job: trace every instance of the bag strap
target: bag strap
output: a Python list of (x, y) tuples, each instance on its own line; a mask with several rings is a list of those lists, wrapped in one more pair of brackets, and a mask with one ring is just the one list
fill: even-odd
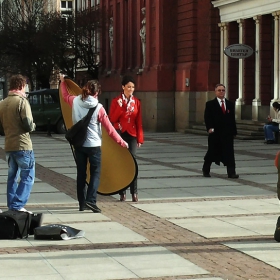
[(93, 114), (97, 107), (99, 103), (96, 105), (96, 106), (90, 109), (89, 110), (87, 114), (84, 118), (85, 123), (88, 125)]
[(98, 105), (98, 103), (96, 106), (90, 109), (89, 110), (87, 114), (91, 117), (89, 118), (91, 118)]

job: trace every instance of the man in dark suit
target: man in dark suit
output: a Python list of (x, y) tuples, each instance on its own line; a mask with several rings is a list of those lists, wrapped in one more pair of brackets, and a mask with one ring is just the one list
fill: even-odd
[(202, 169), (204, 177), (210, 177), (210, 170), (212, 162), (215, 162), (218, 166), (222, 162), (227, 168), (228, 178), (232, 178), (235, 179), (240, 177), (236, 173), (235, 168), (234, 145), (234, 138), (237, 134), (237, 131), (235, 119), (235, 105), (231, 102), (225, 98), (225, 86), (222, 84), (217, 84), (215, 87), (216, 98), (207, 102), (204, 114), (204, 119), (207, 131), (209, 133), (208, 138), (208, 150), (204, 158), (204, 164)]

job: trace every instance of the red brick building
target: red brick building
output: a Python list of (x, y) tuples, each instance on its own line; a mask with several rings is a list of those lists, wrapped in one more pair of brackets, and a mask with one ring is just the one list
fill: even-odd
[[(263, 121), (270, 110), (270, 104), (274, 101), (279, 99), (279, 83), (280, 79), (279, 62), (279, 28), (280, 4), (279, 0), (237, 0), (233, 1), (223, 0), (210, 1), (203, 0), (100, 0), (98, 4), (100, 8), (107, 12), (109, 16), (107, 27), (102, 32), (100, 46), (100, 63), (99, 76), (103, 93), (100, 100), (108, 110), (111, 101), (121, 90), (121, 77), (126, 74), (134, 76), (136, 80), (136, 90), (135, 95), (142, 100), (144, 129), (148, 131), (183, 131), (195, 123), (202, 123), (205, 102), (214, 97), (214, 86), (218, 83), (225, 83), (227, 90), (227, 98), (236, 103), (236, 119), (257, 120)], [(228, 58), (222, 51), (230, 44), (245, 44), (251, 46), (255, 52), (252, 56), (243, 60)]]
[[(194, 1), (184, 0), (106, 0), (100, 0), (100, 7), (108, 11), (113, 23), (113, 35), (112, 54), (110, 46), (109, 24), (107, 31), (102, 34), (101, 52), (100, 59), (102, 63), (99, 77), (102, 84), (103, 93), (101, 99), (105, 106), (109, 106), (111, 99), (121, 91), (121, 75), (129, 74), (135, 77), (137, 85), (135, 95), (142, 100), (144, 129), (151, 131), (166, 131), (183, 130), (188, 127), (190, 122), (201, 122), (204, 105), (208, 91), (212, 91), (215, 84), (219, 82), (220, 34), (218, 25), (219, 19), (219, 10), (214, 8), (209, 0)], [(140, 33), (145, 17), (146, 37), (145, 54), (143, 54)], [(146, 14), (142, 14), (145, 7)]]

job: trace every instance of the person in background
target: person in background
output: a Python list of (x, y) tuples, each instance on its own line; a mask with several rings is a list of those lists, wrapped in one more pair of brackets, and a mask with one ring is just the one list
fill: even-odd
[[(141, 104), (139, 100), (133, 95), (135, 88), (135, 82), (132, 76), (124, 76), (121, 83), (122, 87), (122, 91), (119, 96), (113, 99), (110, 107), (109, 116), (110, 121), (112, 122), (115, 128), (119, 131), (122, 138), (128, 143), (130, 151), (135, 158), (136, 152), (137, 147), (141, 147), (144, 141), (144, 137), (142, 125), (142, 121)], [(136, 178), (128, 187), (132, 196), (132, 201), (137, 203), (138, 199), (137, 180)], [(126, 201), (126, 191), (124, 190), (119, 193), (120, 197), (120, 201)]]
[[(74, 125), (88, 113), (89, 109), (97, 106), (91, 118), (88, 129), (86, 140), (82, 147), (75, 147), (74, 151), (76, 159), (77, 171), (77, 195), (79, 203), (79, 211), (84, 211), (85, 209), (89, 209), (96, 213), (100, 213), (101, 211), (96, 204), (97, 198), (97, 192), (100, 180), (101, 164), (101, 152), (102, 136), (101, 123), (106, 130), (111, 138), (124, 148), (128, 148), (128, 144), (123, 140), (113, 127), (103, 106), (98, 101), (98, 96), (101, 92), (101, 86), (97, 80), (91, 80), (86, 83), (82, 89), (81, 95), (75, 96), (69, 94), (67, 90), (66, 84), (64, 79), (64, 75), (60, 74), (60, 78), (61, 84), (60, 84), (63, 100), (72, 107), (72, 120)], [(86, 191), (87, 164), (88, 160), (90, 164), (90, 180)]]
[(10, 211), (11, 210), (27, 212), (32, 213), (24, 208), (29, 198), (34, 183), (35, 175), (35, 161), (32, 143), (29, 133), (35, 130), (36, 125), (34, 123), (30, 105), (25, 95), (26, 78), (21, 75), (15, 75), (10, 78), (10, 84), (8, 96), (4, 100), (0, 102), (0, 131), (1, 135), (5, 135), (5, 149), (8, 166), (7, 193), (7, 205)]
[(264, 125), (265, 143), (268, 144), (272, 144), (276, 142), (275, 140), (275, 136), (274, 132), (279, 132), (280, 126), (280, 104), (277, 102), (273, 102), (272, 106), (274, 111), (275, 111), (275, 117), (273, 118), (270, 116), (267, 117), (267, 119), (268, 123)]
[(237, 134), (237, 131), (235, 117), (235, 111), (234, 104), (230, 101), (225, 98), (225, 86), (222, 84), (217, 84), (215, 87), (216, 98), (207, 102), (205, 107), (204, 118), (205, 123), (208, 134), (208, 150), (204, 158), (204, 162), (202, 170), (204, 177), (210, 177), (210, 168), (213, 161), (219, 166), (221, 161), (227, 168), (228, 178), (236, 179), (240, 177), (236, 173), (235, 166), (234, 147), (234, 138)]

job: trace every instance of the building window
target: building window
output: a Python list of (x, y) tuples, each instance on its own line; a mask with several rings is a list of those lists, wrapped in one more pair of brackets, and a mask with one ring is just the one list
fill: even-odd
[(61, 9), (72, 9), (73, 5), (73, 2), (71, 1), (61, 1)]

